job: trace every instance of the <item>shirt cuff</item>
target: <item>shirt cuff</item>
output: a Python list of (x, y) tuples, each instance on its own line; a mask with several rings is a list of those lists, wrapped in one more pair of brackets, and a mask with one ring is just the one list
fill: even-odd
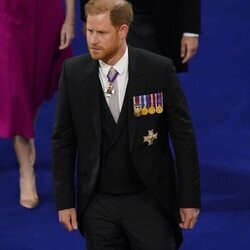
[(199, 34), (192, 33), (186, 32), (185, 33), (184, 31), (183, 36), (190, 37), (199, 37)]

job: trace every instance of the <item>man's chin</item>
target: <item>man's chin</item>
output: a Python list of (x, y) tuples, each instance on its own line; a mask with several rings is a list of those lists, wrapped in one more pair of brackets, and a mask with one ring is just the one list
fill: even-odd
[(97, 60), (102, 60), (103, 57), (102, 56), (95, 53), (90, 53), (90, 54), (92, 58), (92, 59)]

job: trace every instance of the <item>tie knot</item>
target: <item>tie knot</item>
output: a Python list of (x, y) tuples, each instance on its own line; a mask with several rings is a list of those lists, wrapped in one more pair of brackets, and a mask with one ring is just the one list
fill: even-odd
[(112, 66), (109, 71), (107, 76), (109, 81), (109, 82), (113, 82), (116, 78), (118, 75), (118, 73)]

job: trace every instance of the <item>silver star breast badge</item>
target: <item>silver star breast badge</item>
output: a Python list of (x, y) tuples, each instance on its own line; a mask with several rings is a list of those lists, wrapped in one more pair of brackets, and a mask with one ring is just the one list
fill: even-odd
[(148, 134), (147, 136), (143, 136), (144, 140), (144, 142), (147, 142), (148, 144), (148, 146), (153, 145), (154, 140), (158, 139), (157, 138), (158, 132), (156, 133), (155, 134), (153, 129), (150, 130), (148, 130)]

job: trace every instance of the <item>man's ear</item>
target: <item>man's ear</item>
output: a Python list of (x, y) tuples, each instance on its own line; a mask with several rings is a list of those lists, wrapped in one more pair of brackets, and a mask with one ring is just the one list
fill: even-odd
[(119, 30), (120, 36), (122, 39), (126, 39), (128, 31), (129, 31), (129, 29), (128, 25), (124, 24), (120, 26)]

